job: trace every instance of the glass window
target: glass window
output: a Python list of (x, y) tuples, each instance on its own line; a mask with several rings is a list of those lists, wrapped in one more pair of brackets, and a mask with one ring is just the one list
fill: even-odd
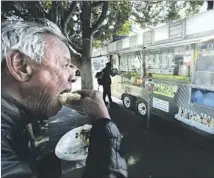
[(201, 85), (214, 86), (214, 42), (204, 42), (199, 44), (199, 57), (196, 63), (196, 67), (195, 82), (197, 85)]
[(214, 42), (206, 42), (204, 43), (200, 43), (199, 46), (199, 58), (197, 62), (197, 66), (196, 70), (199, 71), (207, 71), (214, 72)]
[(193, 45), (186, 45), (184, 46), (161, 48), (155, 51), (147, 51), (146, 56), (145, 54), (146, 70), (147, 74), (152, 73), (161, 74), (178, 75), (185, 76), (189, 76), (190, 74), (190, 66), (194, 56), (193, 55)]

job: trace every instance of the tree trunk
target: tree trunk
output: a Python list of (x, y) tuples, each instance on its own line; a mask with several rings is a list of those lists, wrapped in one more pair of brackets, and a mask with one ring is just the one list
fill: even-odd
[(82, 61), (80, 69), (81, 69), (81, 75), (82, 85), (82, 89), (93, 89), (93, 80), (92, 73), (91, 62), (92, 46), (92, 37), (83, 37), (83, 48)]

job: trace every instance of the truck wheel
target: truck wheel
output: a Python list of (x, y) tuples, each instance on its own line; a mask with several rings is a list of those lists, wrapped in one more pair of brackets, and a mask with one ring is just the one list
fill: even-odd
[(128, 109), (131, 109), (133, 105), (134, 101), (132, 97), (130, 95), (126, 94), (124, 94), (122, 98), (123, 104), (124, 107)]
[(137, 113), (141, 115), (142, 116), (146, 116), (147, 114), (147, 103), (143, 100), (138, 100), (136, 104), (136, 107)]

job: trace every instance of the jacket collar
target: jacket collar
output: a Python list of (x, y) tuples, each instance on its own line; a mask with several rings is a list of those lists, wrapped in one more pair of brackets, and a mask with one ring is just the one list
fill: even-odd
[(2, 126), (7, 127), (7, 126), (19, 129), (24, 129), (26, 125), (33, 121), (33, 120), (37, 120), (41, 119), (46, 118), (40, 114), (35, 114), (29, 110), (22, 104), (16, 100), (14, 98), (4, 94), (2, 94), (1, 97), (2, 97), (1, 99), (2, 119), (1, 124), (2, 122)]

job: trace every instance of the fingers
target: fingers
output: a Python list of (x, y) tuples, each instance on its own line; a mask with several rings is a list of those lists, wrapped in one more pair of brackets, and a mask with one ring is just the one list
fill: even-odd
[(86, 98), (83, 98), (79, 100), (73, 100), (69, 101), (69, 105), (73, 108), (76, 107), (74, 108), (79, 107), (83, 107), (81, 106), (85, 107), (89, 107), (92, 103), (93, 101), (94, 100), (89, 97), (84, 97)]
[(86, 114), (84, 113), (83, 104), (83, 100), (85, 99), (82, 99), (78, 100), (71, 100), (70, 99), (69, 104), (64, 105), (66, 106), (73, 109), (77, 111), (81, 114)]
[(67, 101), (69, 100), (65, 101), (71, 105), (75, 105), (80, 106), (82, 104), (83, 100), (84, 99), (80, 99), (76, 100), (71, 100)]
[(92, 98), (93, 97), (98, 93), (100, 93), (98, 91), (86, 89), (82, 89), (84, 90), (79, 90), (72, 93), (77, 93), (81, 95), (82, 98), (88, 97)]
[(83, 106), (86, 107), (90, 106), (91, 105), (93, 101), (90, 97), (85, 97), (87, 98), (84, 98), (83, 102)]
[(77, 93), (81, 95), (81, 97), (85, 98), (86, 97), (91, 97), (92, 94), (93, 96), (93, 90), (83, 89), (84, 90), (79, 90), (72, 93)]

